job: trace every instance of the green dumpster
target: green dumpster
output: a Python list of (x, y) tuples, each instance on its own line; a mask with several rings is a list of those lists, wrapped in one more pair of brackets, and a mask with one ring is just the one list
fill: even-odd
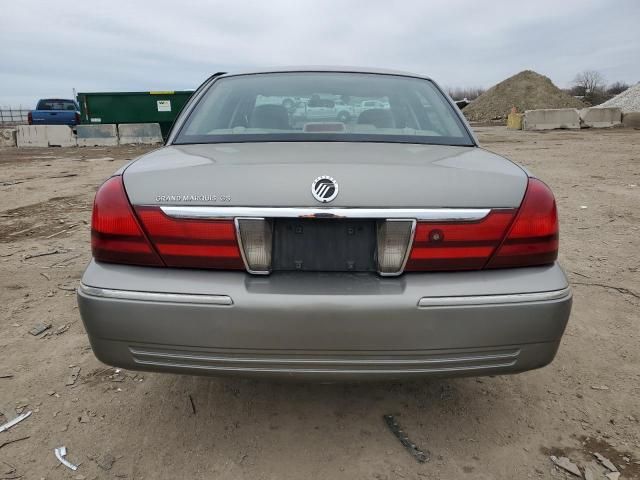
[(81, 124), (155, 123), (159, 123), (162, 134), (165, 139), (176, 117), (194, 91), (151, 91), (149, 92), (108, 92), (78, 93), (77, 98), (81, 111)]

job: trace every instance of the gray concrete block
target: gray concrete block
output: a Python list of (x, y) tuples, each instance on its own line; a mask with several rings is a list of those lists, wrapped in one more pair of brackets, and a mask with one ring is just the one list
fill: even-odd
[(628, 113), (624, 113), (622, 118), (622, 122), (625, 127), (636, 128), (640, 128), (640, 112), (632, 112)]
[(118, 124), (119, 144), (154, 144), (163, 142), (159, 123), (142, 123), (140, 124)]
[(14, 147), (17, 145), (16, 140), (16, 128), (2, 128), (0, 131), (0, 147)]
[(65, 147), (78, 146), (74, 132), (70, 127), (63, 125), (21, 125), (17, 127), (17, 147), (48, 147), (52, 146)]
[(85, 125), (77, 125), (77, 140), (78, 146), (118, 146), (118, 137), (117, 126), (114, 124), (89, 124)]
[(525, 111), (524, 118), (524, 130), (539, 130), (562, 129), (580, 129), (580, 117), (577, 109), (569, 108), (565, 109), (549, 109), (529, 110)]
[(581, 122), (583, 127), (592, 128), (604, 128), (616, 126), (621, 124), (622, 116), (622, 112), (620, 108), (614, 107), (596, 107), (592, 108), (581, 109), (579, 113)]

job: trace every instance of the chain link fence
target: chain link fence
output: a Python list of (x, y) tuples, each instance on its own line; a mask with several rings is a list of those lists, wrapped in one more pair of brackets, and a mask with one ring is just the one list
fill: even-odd
[(24, 125), (28, 123), (28, 115), (29, 109), (15, 109), (8, 108), (4, 109), (0, 109), (0, 127), (3, 127), (19, 125)]

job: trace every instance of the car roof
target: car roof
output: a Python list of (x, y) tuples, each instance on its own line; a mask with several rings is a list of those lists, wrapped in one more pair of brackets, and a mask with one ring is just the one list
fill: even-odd
[(346, 73), (365, 73), (404, 76), (432, 80), (428, 76), (397, 70), (366, 67), (344, 66), (283, 66), (279, 67), (270, 67), (245, 71), (227, 72), (216, 76), (224, 77), (242, 75), (246, 75), (270, 73), (285, 73), (308, 72), (323, 72)]

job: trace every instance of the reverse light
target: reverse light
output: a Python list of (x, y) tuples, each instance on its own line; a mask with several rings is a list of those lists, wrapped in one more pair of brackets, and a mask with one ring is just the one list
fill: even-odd
[(378, 271), (381, 275), (386, 276), (399, 275), (402, 271), (407, 257), (407, 253), (410, 246), (415, 225), (415, 220), (388, 219), (377, 223), (377, 233)]
[(240, 248), (243, 253), (248, 273), (261, 274), (268, 274), (271, 270), (272, 232), (271, 223), (263, 218), (238, 218), (236, 219)]
[(126, 264), (152, 266), (163, 266), (162, 262), (150, 244), (139, 224), (131, 208), (126, 194), (121, 176), (115, 176), (108, 179), (98, 190), (95, 197), (92, 215), (91, 240), (93, 257), (98, 261)]

